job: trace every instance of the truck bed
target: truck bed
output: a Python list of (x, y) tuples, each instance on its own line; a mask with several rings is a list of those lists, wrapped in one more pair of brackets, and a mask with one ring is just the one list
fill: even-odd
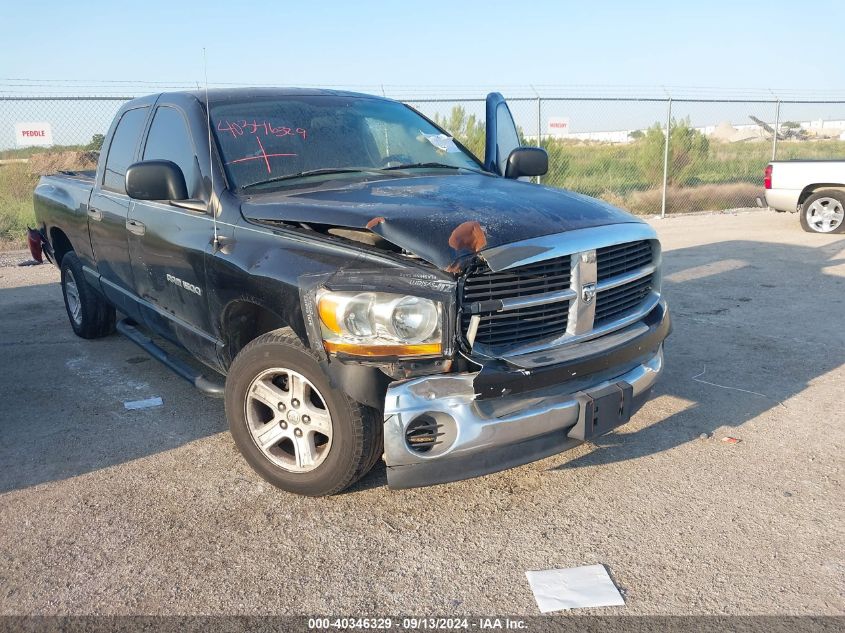
[(769, 180), (765, 193), (767, 205), (779, 211), (795, 212), (797, 208), (813, 191), (823, 188), (842, 188), (845, 184), (845, 160), (802, 160), (771, 161), (767, 167)]
[[(89, 245), (87, 211), (95, 180), (95, 171), (67, 171), (41, 177), (34, 193), (34, 208), (39, 228), (48, 232), (52, 244), (55, 237), (51, 234), (54, 228), (60, 227), (72, 244)], [(87, 253), (84, 247), (79, 249), (83, 258)]]

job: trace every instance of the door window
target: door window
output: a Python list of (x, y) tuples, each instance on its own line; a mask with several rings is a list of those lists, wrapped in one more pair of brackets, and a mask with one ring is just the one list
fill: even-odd
[(133, 162), (138, 143), (148, 111), (146, 107), (126, 111), (122, 116), (117, 126), (110, 145), (105, 166), (102, 185), (103, 189), (125, 194), (125, 174), (127, 169)]
[(200, 198), (202, 182), (195, 150), (183, 116), (179, 111), (172, 107), (160, 106), (156, 111), (148, 136), (143, 156), (144, 160), (158, 159), (171, 161), (180, 167), (185, 178), (189, 198)]
[(504, 103), (500, 103), (497, 107), (496, 111), (497, 155), (499, 172), (504, 175), (508, 157), (512, 151), (520, 146), (515, 123), (509, 110), (508, 106)]

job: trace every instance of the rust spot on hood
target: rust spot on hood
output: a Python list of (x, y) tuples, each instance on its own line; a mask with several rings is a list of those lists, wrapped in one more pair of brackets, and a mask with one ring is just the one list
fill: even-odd
[(386, 221), (384, 217), (375, 217), (368, 221), (366, 225), (367, 229), (371, 230), (378, 225)]
[(459, 252), (466, 251), (477, 253), (487, 245), (487, 239), (483, 229), (478, 221), (468, 221), (459, 225), (454, 229), (449, 238), (448, 243), (450, 247)]

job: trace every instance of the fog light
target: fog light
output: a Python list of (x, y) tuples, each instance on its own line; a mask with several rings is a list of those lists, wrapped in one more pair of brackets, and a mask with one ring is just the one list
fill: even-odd
[(411, 422), (405, 432), (406, 441), (410, 449), (415, 452), (422, 453), (426, 453), (431, 451), (433, 447), (441, 443), (438, 438), (442, 436), (441, 428), (436, 419), (429, 415), (425, 414), (418, 417)]
[(428, 411), (414, 418), (407, 426), (405, 432), (405, 441), (409, 450), (421, 456), (430, 457), (438, 456), (447, 452), (453, 447), (458, 435), (457, 421), (450, 415), (441, 411)]

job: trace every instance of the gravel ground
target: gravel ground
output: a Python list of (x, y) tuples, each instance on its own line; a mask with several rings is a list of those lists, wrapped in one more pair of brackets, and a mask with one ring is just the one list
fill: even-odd
[(28, 250), (14, 250), (6, 251), (0, 250), (0, 268), (4, 267), (17, 266), (34, 261), (31, 256)]
[[(795, 215), (759, 213), (655, 219), (665, 249), (665, 289), (676, 327), (667, 347), (667, 371), (652, 400), (629, 424), (599, 442), (517, 469), (469, 481), (425, 489), (389, 491), (382, 466), (348, 493), (325, 499), (300, 498), (271, 488), (248, 469), (229, 438), (221, 402), (202, 396), (119, 336), (91, 342), (74, 337), (66, 320), (54, 267), (0, 267), (0, 394), (0, 614), (445, 614), (537, 614), (524, 571), (604, 563), (624, 595), (627, 606), (592, 610), (597, 614), (845, 614), (842, 474), (845, 329), (841, 327), (845, 279), (845, 237), (802, 233)], [(122, 401), (162, 396), (162, 408), (126, 412)]]

